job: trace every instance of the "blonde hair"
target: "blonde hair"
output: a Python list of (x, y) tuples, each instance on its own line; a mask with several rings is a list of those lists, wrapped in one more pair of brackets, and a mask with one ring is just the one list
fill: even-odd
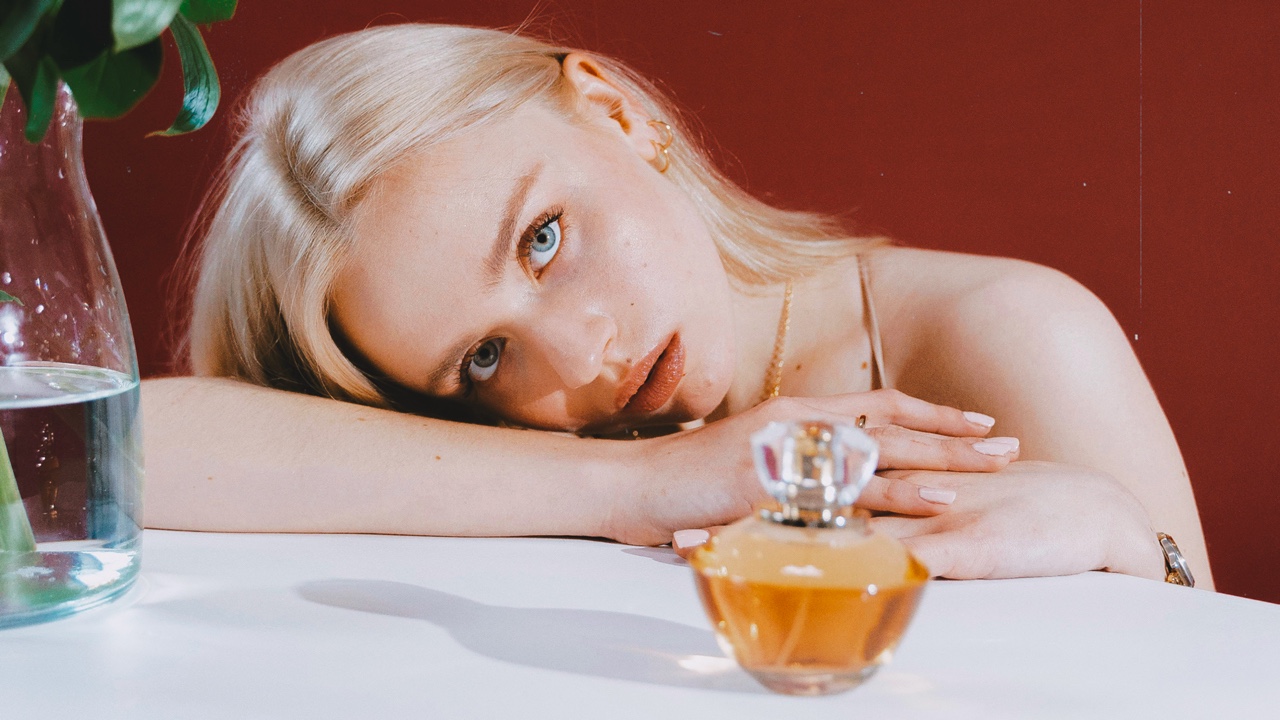
[[(241, 118), (241, 134), (205, 207), (213, 211), (203, 219), (203, 240), (196, 250), (195, 282), (187, 341), (191, 369), (198, 375), (230, 376), (260, 384), (384, 407), (394, 405), (386, 387), (345, 352), (329, 321), (329, 293), (353, 241), (350, 225), (353, 211), (373, 181), (408, 154), (445, 141), (470, 127), (507, 114), (532, 99), (570, 110), (577, 99), (562, 74), (561, 61), (572, 50), (518, 34), (467, 27), (411, 24), (372, 28), (323, 40), (288, 57), (257, 82)], [(604, 73), (641, 103), (651, 117), (667, 120), (676, 135), (666, 176), (691, 197), (718, 248), (729, 277), (741, 287), (770, 284), (804, 276), (833, 261), (884, 241), (879, 238), (855, 238), (832, 216), (778, 209), (753, 198), (716, 169), (680, 111), (652, 84), (616, 60), (593, 55)]]

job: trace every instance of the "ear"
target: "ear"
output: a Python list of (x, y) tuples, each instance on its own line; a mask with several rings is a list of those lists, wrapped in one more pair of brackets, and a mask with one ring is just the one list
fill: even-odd
[(562, 73), (578, 95), (580, 110), (589, 122), (619, 134), (643, 160), (655, 161), (658, 148), (665, 138), (663, 132), (648, 123), (653, 119), (637, 99), (605, 72), (593, 58), (581, 52), (571, 52), (562, 60)]

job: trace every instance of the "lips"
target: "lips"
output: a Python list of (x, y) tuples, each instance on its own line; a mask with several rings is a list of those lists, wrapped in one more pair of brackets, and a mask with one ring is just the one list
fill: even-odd
[(684, 349), (678, 335), (673, 335), (668, 344), (657, 346), (633, 367), (618, 390), (617, 404), (624, 414), (646, 414), (658, 410), (671, 398), (684, 374)]

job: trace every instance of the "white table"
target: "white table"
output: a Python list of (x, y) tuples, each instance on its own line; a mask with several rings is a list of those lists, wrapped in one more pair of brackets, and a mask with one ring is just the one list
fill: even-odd
[(1059, 718), (1267, 718), (1280, 712), (1280, 606), (1102, 573), (1048, 579), (932, 583), (894, 661), (862, 688), (835, 697), (797, 698), (770, 695), (720, 654), (695, 594), (690, 570), (669, 551), (571, 539), (473, 539), (355, 536), (233, 535), (147, 531), (140, 584), (118, 603), (52, 623), (0, 631), (0, 719), (87, 718), (256, 720), (270, 718)]

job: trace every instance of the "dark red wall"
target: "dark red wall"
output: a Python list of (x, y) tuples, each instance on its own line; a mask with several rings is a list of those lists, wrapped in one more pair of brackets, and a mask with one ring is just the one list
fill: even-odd
[(160, 282), (172, 269), (186, 223), (228, 142), (228, 113), (250, 80), (274, 61), (315, 39), (369, 25), (407, 20), (514, 26), (536, 11), (542, 25), (573, 44), (621, 57), (667, 85), (704, 122), (731, 174), (757, 194), (787, 206), (845, 212), (912, 245), (1020, 257), (1061, 268), (1104, 298), (1128, 333), (1173, 423), (1190, 468), (1221, 590), (1280, 602), (1280, 551), (1272, 528), (1280, 508), (1280, 445), (1273, 438), (1280, 401), (1276, 322), (1280, 305), (1279, 63), (1280, 5), (1272, 2), (1079, 1), (1075, 2), (694, 2), (542, 2), (513, 0), (483, 2), (243, 0), (239, 16), (207, 33), (223, 82), (225, 107), (210, 129), (183, 139), (143, 139), (146, 131), (167, 127), (180, 96), (177, 64), (172, 52), (162, 87), (124, 122), (92, 125), (87, 132), (88, 173), (125, 282), (145, 375), (166, 373), (169, 289)]

